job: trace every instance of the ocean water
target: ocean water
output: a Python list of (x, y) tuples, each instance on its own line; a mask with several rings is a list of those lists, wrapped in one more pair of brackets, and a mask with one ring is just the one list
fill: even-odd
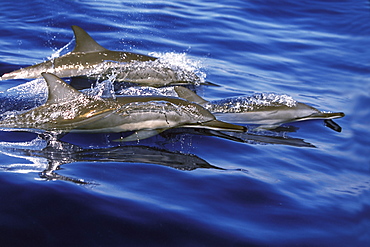
[[(81, 26), (103, 46), (109, 49), (161, 55), (184, 66), (192, 66), (218, 87), (200, 86), (197, 93), (209, 101), (262, 93), (270, 93), (286, 95), (324, 111), (343, 112), (347, 115), (334, 121), (343, 128), (340, 133), (326, 127), (320, 120), (284, 124), (279, 131), (249, 132), (242, 136), (223, 137), (193, 130), (175, 129), (149, 139), (125, 144), (113, 142), (121, 134), (68, 134), (60, 139), (47, 142), (33, 133), (0, 131), (0, 244), (4, 246), (370, 246), (370, 129), (370, 2), (365, 0), (257, 1), (113, 1), (12, 1), (6, 0), (1, 3), (0, 25), (0, 74), (44, 61), (73, 41), (72, 25)], [(42, 103), (46, 93), (41, 83), (27, 88), (31, 80), (16, 79), (0, 82), (1, 113)]]

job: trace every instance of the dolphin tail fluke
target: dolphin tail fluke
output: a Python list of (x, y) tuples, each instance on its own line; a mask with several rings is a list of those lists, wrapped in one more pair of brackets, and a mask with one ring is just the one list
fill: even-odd
[[(245, 132), (248, 130), (247, 127), (224, 122), (217, 120), (213, 120), (203, 123), (201, 123), (199, 127), (203, 128), (216, 130), (221, 131), (243, 132)], [(187, 126), (190, 127), (191, 127), (191, 125)]]

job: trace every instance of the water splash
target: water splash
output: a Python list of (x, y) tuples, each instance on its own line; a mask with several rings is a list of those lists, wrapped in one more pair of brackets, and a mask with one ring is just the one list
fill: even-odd
[(5, 93), (9, 96), (15, 96), (23, 98), (44, 98), (46, 97), (48, 93), (47, 86), (44, 80), (44, 79), (39, 78), (29, 82), (10, 88), (3, 93)]
[(73, 44), (75, 40), (73, 39), (71, 39), (68, 43), (61, 48), (57, 49), (48, 57), (47, 58), (48, 60), (52, 60), (56, 58), (61, 56), (61, 55), (65, 54), (71, 49), (72, 45)]
[(0, 142), (0, 153), (16, 158), (21, 158), (27, 160), (27, 161), (23, 163), (5, 164), (0, 165), (0, 170), (3, 171), (19, 173), (24, 173), (39, 172), (45, 169), (48, 165), (47, 160), (36, 157), (31, 156), (25, 157), (23, 150), (40, 150), (46, 147), (46, 142), (38, 138), (35, 139), (30, 141), (24, 142)]
[(179, 76), (190, 81), (194, 81), (196, 85), (197, 84), (204, 83), (206, 78), (206, 74), (203, 70), (203, 65), (201, 61), (192, 59), (185, 53), (176, 53), (172, 52), (162, 53), (152, 52), (148, 55), (156, 57), (159, 59), (157, 61), (164, 66), (168, 67), (176, 71), (181, 72)]
[(128, 63), (122, 63), (114, 61), (106, 61), (96, 66), (88, 72), (86, 76), (96, 78), (99, 80), (104, 80), (108, 79), (122, 82), (137, 83), (142, 85), (157, 86), (163, 86), (171, 84), (182, 84), (182, 83), (199, 85), (205, 82), (206, 74), (200, 69), (202, 68), (199, 61), (189, 59), (185, 53), (180, 54), (176, 53), (166, 53), (162, 54), (158, 53), (150, 53), (154, 56), (159, 58), (154, 61), (132, 61)]
[(251, 96), (242, 96), (233, 98), (229, 98), (220, 100), (212, 101), (205, 105), (205, 108), (214, 113), (239, 113), (257, 110), (267, 107), (281, 106), (294, 107), (297, 103), (292, 97), (285, 94), (265, 93), (257, 93)]
[(1, 102), (0, 103), (1, 111), (0, 119), (27, 111), (35, 107), (42, 105), (47, 99), (48, 95), (48, 91), (47, 86), (44, 80), (40, 78), (31, 81), (11, 88), (5, 91), (0, 93)]
[(99, 82), (98, 80), (95, 85), (95, 86), (90, 87), (92, 88), (82, 90), (83, 93), (89, 96), (94, 97), (106, 98), (115, 99), (116, 97), (116, 93), (114, 89), (114, 79), (110, 79)]
[(169, 96), (176, 97), (178, 96), (173, 87), (153, 88), (155, 87), (131, 87), (127, 88), (121, 89), (117, 91), (116, 92), (117, 95), (126, 96)]

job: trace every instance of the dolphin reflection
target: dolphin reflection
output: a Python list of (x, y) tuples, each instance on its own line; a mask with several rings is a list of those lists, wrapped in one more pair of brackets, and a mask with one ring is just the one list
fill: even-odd
[(178, 136), (182, 134), (188, 134), (206, 136), (211, 136), (242, 143), (246, 143), (256, 145), (260, 144), (263, 145), (271, 144), (276, 145), (282, 145), (298, 147), (306, 147), (315, 148), (316, 146), (308, 142), (303, 139), (291, 137), (287, 136), (287, 132), (294, 132), (298, 129), (292, 126), (288, 126), (283, 128), (283, 127), (272, 130), (254, 132), (234, 133), (208, 129), (188, 129), (180, 128), (168, 130), (160, 135), (167, 137), (168, 138)]
[[(64, 164), (83, 162), (114, 162), (155, 164), (174, 168), (180, 170), (189, 171), (201, 168), (206, 169), (212, 169), (225, 170), (224, 168), (218, 167), (210, 164), (205, 160), (193, 154), (186, 154), (179, 151), (172, 151), (162, 148), (152, 146), (140, 145), (121, 145), (112, 147), (86, 148), (64, 141), (59, 140), (56, 136), (45, 134), (41, 134), (31, 141), (21, 142), (6, 141), (0, 142), (0, 153), (13, 157), (19, 158), (29, 161), (22, 164), (0, 165), (0, 170), (21, 173), (38, 171), (40, 178), (48, 180), (57, 180), (68, 181), (80, 184), (92, 184), (83, 179), (73, 178), (61, 175), (56, 172)], [(199, 129), (178, 128), (168, 130), (159, 135), (166, 140), (175, 140), (182, 135), (195, 135), (216, 137), (241, 143), (258, 144), (266, 144), (285, 145), (299, 147), (316, 147), (310, 143), (306, 142), (302, 139), (287, 137), (286, 132), (295, 132), (295, 129), (284, 129), (280, 132), (274, 131), (269, 131), (264, 134), (259, 133), (236, 133), (226, 132), (208, 129)]]
[(25, 164), (14, 167), (0, 166), (0, 170), (24, 173), (28, 171), (43, 170), (39, 173), (40, 178), (48, 180), (58, 180), (69, 181), (81, 184), (90, 184), (83, 179), (76, 179), (60, 175), (56, 172), (62, 165), (66, 164), (82, 162), (111, 162), (136, 163), (155, 164), (174, 168), (179, 170), (190, 171), (200, 168), (209, 169), (218, 169), (223, 170), (223, 168), (211, 165), (205, 160), (193, 154), (187, 154), (175, 151), (171, 151), (161, 148), (142, 145), (135, 145), (119, 146), (104, 148), (85, 148), (66, 142), (61, 141), (53, 138), (48, 140), (39, 137), (31, 141), (23, 143), (5, 142), (0, 143), (0, 152), (6, 155), (25, 159), (30, 161), (34, 164)]

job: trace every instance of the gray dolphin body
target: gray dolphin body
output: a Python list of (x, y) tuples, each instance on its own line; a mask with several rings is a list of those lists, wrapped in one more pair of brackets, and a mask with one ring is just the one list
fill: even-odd
[(187, 88), (181, 87), (176, 87), (175, 90), (179, 97), (183, 98), (191, 102), (195, 102), (203, 106), (215, 115), (218, 120), (241, 124), (256, 124), (266, 128), (275, 128), (285, 123), (308, 120), (319, 119), (327, 120), (326, 123), (329, 127), (337, 131), (340, 131), (340, 126), (329, 120), (343, 117), (346, 115), (341, 112), (323, 112), (306, 104), (291, 100), (289, 103), (285, 102), (279, 102), (273, 99), (264, 99), (264, 104), (259, 104), (246, 98), (234, 98), (213, 102), (208, 102)]
[(247, 130), (244, 127), (226, 123), (217, 120), (210, 112), (199, 105), (179, 98), (167, 97), (123, 97), (118, 100), (104, 99), (97, 97), (90, 97), (78, 91), (67, 84), (55, 75), (48, 73), (42, 73), (48, 85), (48, 99), (46, 103), (25, 113), (9, 117), (0, 122), (0, 128), (8, 128), (16, 130), (22, 129), (27, 130), (31, 129), (35, 132), (78, 132), (107, 133), (114, 132), (137, 131), (133, 134), (123, 139), (123, 141), (131, 141), (148, 138), (170, 128), (181, 127), (185, 127), (206, 128), (242, 132)]
[(75, 37), (76, 44), (74, 50), (66, 54), (38, 64), (20, 69), (3, 75), (0, 80), (16, 79), (37, 78), (41, 77), (42, 72), (52, 73), (61, 78), (68, 77), (85, 76), (96, 77), (105, 79), (113, 74), (116, 81), (129, 82), (152, 86), (163, 86), (171, 84), (184, 83), (195, 83), (199, 82), (200, 78), (192, 72), (177, 70), (165, 66), (160, 63), (157, 58), (150, 56), (128, 52), (112, 51), (105, 48), (98, 44), (88, 33), (78, 26), (72, 26)]

